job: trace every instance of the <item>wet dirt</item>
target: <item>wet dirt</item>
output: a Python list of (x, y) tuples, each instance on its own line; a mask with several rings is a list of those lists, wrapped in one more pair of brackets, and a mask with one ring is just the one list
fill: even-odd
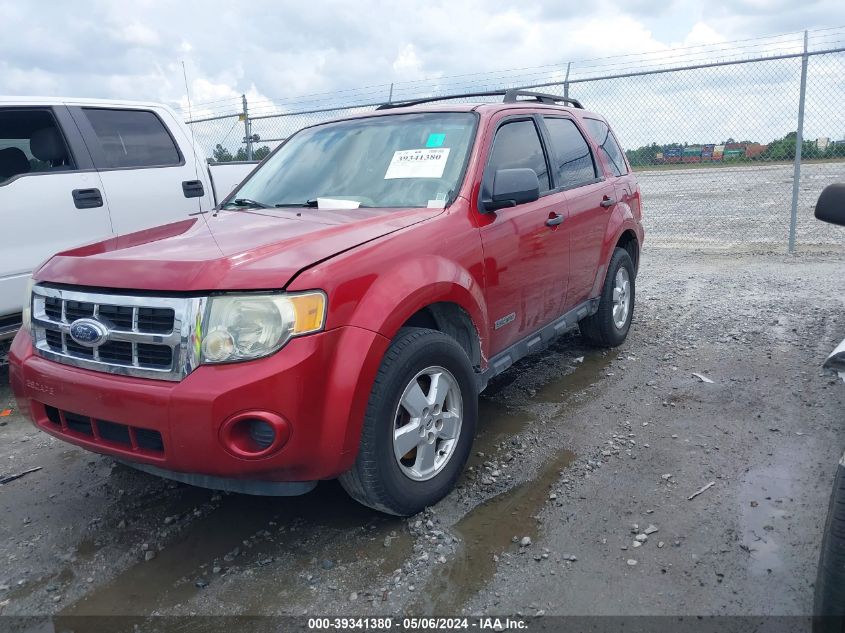
[(460, 538), (459, 548), (448, 564), (438, 569), (422, 591), (423, 598), (409, 610), (414, 613), (437, 614), (457, 613), (462, 605), (485, 585), (495, 573), (499, 559), (504, 553), (517, 554), (531, 551), (520, 545), (522, 537), (536, 539), (539, 531), (539, 522), (535, 516), (549, 498), (550, 490), (563, 472), (577, 457), (572, 451), (563, 450), (547, 462), (537, 476), (479, 505), (463, 517), (451, 530)]
[[(373, 569), (378, 573), (385, 573), (402, 562), (410, 549), (410, 538), (401, 520), (375, 513), (351, 501), (335, 482), (326, 482), (309, 495), (283, 499), (232, 494), (223, 496), (218, 507), (188, 528), (151, 560), (137, 564), (60, 613), (65, 616), (88, 615), (140, 615), (161, 612), (197, 597), (215, 578), (214, 568), (219, 567), (220, 578), (245, 569), (283, 566), (291, 579), (308, 567), (311, 557), (318, 555), (336, 566), (358, 560), (381, 561)], [(263, 590), (238, 592), (237, 601), (243, 613), (263, 613), (278, 595), (278, 587), (269, 586)], [(360, 539), (353, 548), (325, 537), (351, 533), (365, 528), (368, 540)], [(391, 534), (391, 548), (378, 550), (375, 545)]]
[(580, 395), (584, 390), (598, 382), (604, 375), (614, 356), (598, 350), (589, 350), (583, 356), (575, 358), (572, 372), (549, 381), (532, 396), (533, 401), (559, 404), (569, 401), (573, 396)]

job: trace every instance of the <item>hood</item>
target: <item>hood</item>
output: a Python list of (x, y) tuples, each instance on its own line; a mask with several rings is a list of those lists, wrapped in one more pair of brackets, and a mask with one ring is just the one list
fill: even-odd
[(277, 289), (285, 287), (299, 271), (351, 248), (441, 214), (442, 208), (323, 210), (310, 209), (276, 209), (228, 210), (212, 213), (65, 251), (52, 257), (33, 275), (37, 281), (108, 288), (166, 291)]

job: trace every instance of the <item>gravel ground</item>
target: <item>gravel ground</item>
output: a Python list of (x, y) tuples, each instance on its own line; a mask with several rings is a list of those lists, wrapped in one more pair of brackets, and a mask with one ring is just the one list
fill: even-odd
[[(820, 370), (821, 361), (845, 334), (841, 282), (845, 261), (841, 255), (776, 256), (681, 253), (663, 249), (644, 254), (631, 336), (622, 347), (609, 353), (584, 348), (573, 334), (501, 375), (482, 396), (480, 425), (471, 463), (457, 490), (434, 508), (408, 520), (387, 517), (356, 505), (331, 481), (304, 497), (280, 499), (224, 494), (163, 481), (35, 432), (16, 411), (0, 420), (0, 474), (43, 468), (0, 487), (0, 613), (11, 615), (170, 614), (465, 614), (809, 614), (822, 526), (835, 465), (845, 445), (845, 386)], [(7, 385), (0, 388), (0, 408), (15, 407)]]
[[(785, 253), (787, 246), (790, 220), (794, 167), (790, 164), (754, 164), (746, 165), (641, 171), (636, 173), (646, 205), (645, 223), (648, 242), (652, 247), (695, 247), (723, 250), (758, 248), (775, 249)], [(845, 175), (845, 162), (818, 162), (802, 164), (796, 232), (799, 249), (842, 247), (843, 243), (841, 230), (815, 220), (813, 213), (819, 193), (828, 184), (844, 181)]]

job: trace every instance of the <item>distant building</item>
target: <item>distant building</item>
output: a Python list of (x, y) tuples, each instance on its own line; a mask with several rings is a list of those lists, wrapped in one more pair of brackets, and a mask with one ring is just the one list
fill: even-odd
[(816, 141), (816, 145), (818, 150), (824, 152), (830, 144), (830, 137), (819, 137)]

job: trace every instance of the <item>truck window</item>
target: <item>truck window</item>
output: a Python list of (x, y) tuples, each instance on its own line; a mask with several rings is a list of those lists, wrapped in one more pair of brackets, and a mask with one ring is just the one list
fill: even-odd
[(549, 177), (543, 150), (535, 124), (532, 120), (522, 120), (504, 124), (498, 130), (495, 137), (487, 169), (490, 174), (500, 169), (523, 168), (532, 168), (537, 174), (540, 185), (540, 194), (550, 189)]
[(597, 119), (585, 118), (583, 120), (588, 132), (599, 146), (599, 150), (606, 156), (615, 176), (621, 176), (629, 172), (621, 149), (606, 123)]
[(544, 120), (551, 139), (551, 149), (552, 165), (558, 187), (570, 188), (596, 181), (596, 170), (591, 151), (588, 144), (574, 122), (570, 119), (545, 117)]
[(97, 168), (157, 167), (182, 164), (182, 158), (173, 139), (157, 115), (150, 111), (94, 108), (82, 108), (97, 137), (102, 155)]
[(0, 110), (0, 184), (18, 176), (31, 173), (73, 170), (75, 166), (63, 137), (49, 109), (43, 108), (9, 108)]

